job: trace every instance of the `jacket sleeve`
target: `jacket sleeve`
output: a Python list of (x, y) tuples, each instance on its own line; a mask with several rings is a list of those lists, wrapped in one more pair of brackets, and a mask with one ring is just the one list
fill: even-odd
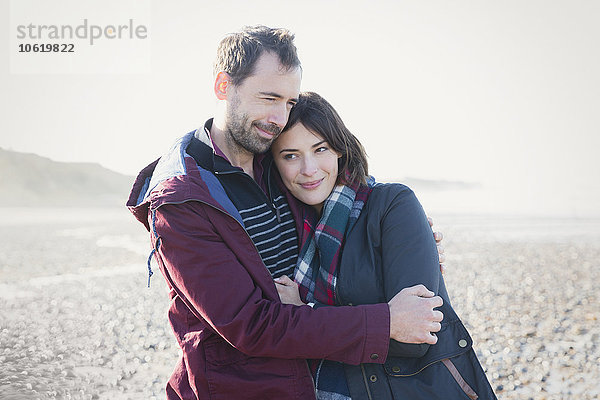
[[(173, 288), (196, 317), (207, 324), (226, 341), (246, 355), (279, 358), (324, 358), (351, 364), (366, 362), (382, 362), (386, 359), (389, 340), (389, 308), (387, 304), (369, 305), (358, 307), (326, 307), (314, 310), (307, 306), (282, 305), (267, 269), (262, 262), (254, 246), (240, 224), (220, 211), (199, 202), (193, 201), (181, 204), (160, 206), (154, 213), (154, 234), (159, 241), (158, 251), (159, 259)], [(247, 253), (240, 250), (245, 242)]]
[[(439, 267), (439, 259), (433, 234), (421, 205), (414, 194), (409, 188), (399, 185), (395, 185), (395, 193), (382, 217), (381, 224), (381, 236), (383, 284), (385, 292), (385, 297), (388, 301), (403, 288), (421, 284), (437, 294), (439, 287), (440, 272)], [(389, 356), (412, 357), (421, 357), (427, 352), (429, 344), (407, 344), (390, 340)]]

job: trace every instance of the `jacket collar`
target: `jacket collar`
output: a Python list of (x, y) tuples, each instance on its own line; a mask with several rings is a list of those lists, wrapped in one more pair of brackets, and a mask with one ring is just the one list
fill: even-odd
[[(211, 192), (211, 188), (221, 187), (214, 173), (229, 171), (239, 173), (244, 173), (242, 169), (231, 165), (225, 156), (210, 138), (210, 130), (213, 120), (209, 119), (203, 127), (191, 132), (176, 140), (169, 150), (160, 158), (141, 171), (134, 184), (127, 205), (137, 218), (147, 226), (147, 212), (151, 193), (160, 186), (160, 195), (154, 197), (153, 208), (165, 201), (184, 201), (190, 197), (201, 197), (212, 204), (216, 194)], [(271, 159), (268, 154), (254, 156), (254, 165), (255, 181), (266, 191), (266, 180), (263, 175)], [(183, 184), (190, 181), (190, 179), (204, 181), (208, 197), (202, 196), (195, 190), (199, 188), (194, 185), (194, 195), (189, 190), (175, 190), (170, 186)], [(216, 201), (237, 219), (237, 213), (226, 197), (219, 195)], [(167, 185), (162, 184), (167, 181), (171, 182)], [(175, 181), (170, 180), (177, 177)]]
[(221, 172), (241, 170), (240, 168), (233, 167), (225, 155), (215, 143), (210, 136), (210, 130), (212, 126), (213, 120), (212, 118), (207, 120), (203, 127), (196, 130), (186, 149), (186, 153), (194, 158), (194, 159), (199, 166), (209, 171), (216, 172)]
[[(187, 154), (194, 158), (198, 165), (206, 170), (218, 173), (221, 172), (243, 172), (243, 169), (232, 165), (226, 156), (219, 147), (215, 144), (210, 135), (210, 131), (213, 123), (213, 118), (207, 120), (203, 127), (196, 130), (193, 137), (186, 149)], [(254, 179), (260, 186), (264, 186), (264, 174), (273, 159), (268, 151), (267, 153), (255, 155), (253, 161)]]

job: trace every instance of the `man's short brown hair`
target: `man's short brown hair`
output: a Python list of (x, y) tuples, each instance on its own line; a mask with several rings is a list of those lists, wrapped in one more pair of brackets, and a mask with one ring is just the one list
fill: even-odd
[(214, 74), (224, 70), (230, 75), (232, 84), (239, 85), (249, 76), (253, 73), (256, 62), (264, 52), (269, 52), (277, 55), (282, 67), (287, 70), (300, 67), (300, 63), (294, 43), (294, 34), (283, 28), (273, 28), (260, 25), (244, 27), (241, 32), (229, 34), (220, 42), (214, 67)]

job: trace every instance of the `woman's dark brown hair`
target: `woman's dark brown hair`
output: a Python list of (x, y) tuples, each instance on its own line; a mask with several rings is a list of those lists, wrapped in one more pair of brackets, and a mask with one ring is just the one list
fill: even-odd
[(366, 178), (368, 174), (368, 166), (366, 153), (361, 143), (348, 129), (334, 108), (321, 96), (313, 92), (302, 92), (297, 103), (292, 109), (284, 131), (299, 123), (328, 142), (332, 149), (342, 155), (338, 162), (338, 173), (337, 182), (345, 184), (366, 183)]

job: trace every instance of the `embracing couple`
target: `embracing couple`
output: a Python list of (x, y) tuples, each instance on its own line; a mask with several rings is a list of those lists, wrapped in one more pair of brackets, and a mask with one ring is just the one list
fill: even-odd
[(169, 320), (183, 353), (165, 389), (169, 399), (496, 399), (472, 348), (472, 340), (450, 304), (440, 270), (438, 249), (426, 216), (411, 189), (399, 184), (378, 184), (369, 176), (365, 151), (330, 104), (316, 93), (299, 93), (302, 71), (290, 31), (257, 26), (226, 36), (219, 45), (215, 67), (214, 92), (218, 100), (217, 112), (204, 126), (180, 138), (166, 154), (139, 173), (127, 205), (150, 232), (154, 256), (170, 290)]

